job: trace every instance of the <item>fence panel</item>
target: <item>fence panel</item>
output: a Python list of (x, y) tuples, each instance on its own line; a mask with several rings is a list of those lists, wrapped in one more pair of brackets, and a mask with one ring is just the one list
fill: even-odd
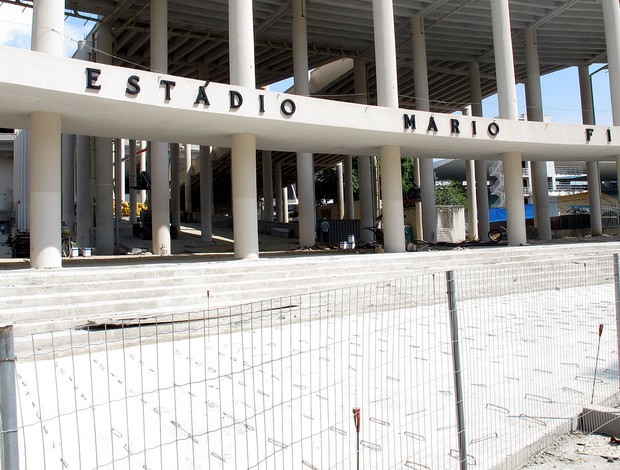
[[(441, 273), (285, 298), (236, 307), (177, 316), (138, 319), (16, 338), (20, 469), (113, 469), (357, 468), (357, 437), (352, 408), (361, 408), (359, 469), (448, 469), (460, 466), (446, 276)], [(528, 448), (562, 424), (569, 423), (585, 403), (598, 402), (618, 391), (613, 273), (612, 260), (501, 266), (455, 272), (462, 372), (467, 461), (478, 468), (513, 467)], [(605, 325), (597, 361), (598, 325)]]

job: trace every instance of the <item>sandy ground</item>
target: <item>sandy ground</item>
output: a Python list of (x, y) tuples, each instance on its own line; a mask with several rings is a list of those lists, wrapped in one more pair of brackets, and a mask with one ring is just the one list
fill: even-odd
[(590, 435), (576, 432), (561, 436), (552, 444), (534, 456), (521, 468), (542, 470), (567, 468), (576, 469), (620, 468), (620, 445), (612, 442), (609, 436), (598, 435), (594, 434)]

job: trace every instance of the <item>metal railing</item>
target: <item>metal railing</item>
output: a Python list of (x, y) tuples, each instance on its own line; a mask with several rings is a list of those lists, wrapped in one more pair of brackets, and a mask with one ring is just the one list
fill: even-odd
[[(586, 403), (602, 401), (618, 390), (617, 315), (616, 309), (618, 278), (611, 258), (593, 258), (579, 263), (567, 261), (466, 269), (283, 298), (231, 308), (97, 325), (87, 328), (14, 336), (2, 335), (2, 383), (13, 387), (15, 405), (2, 401), (5, 469), (52, 469), (146, 468), (151, 469), (262, 468), (422, 468), (516, 468), (524, 459), (523, 451), (572, 421)], [(18, 437), (18, 452), (7, 443)], [(12, 393), (3, 389), (2, 400)]]

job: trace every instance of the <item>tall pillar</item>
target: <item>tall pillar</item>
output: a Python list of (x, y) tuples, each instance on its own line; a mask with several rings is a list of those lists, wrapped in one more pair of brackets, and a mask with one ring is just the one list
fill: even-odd
[(276, 206), (275, 210), (276, 214), (276, 222), (283, 222), (283, 215), (284, 211), (283, 206), (283, 195), (282, 176), (281, 169), (282, 171), (282, 166), (281, 162), (277, 162), (275, 166), (275, 192)]
[(70, 228), (73, 234), (75, 228), (75, 149), (75, 136), (70, 134), (63, 134), (62, 139), (62, 177), (62, 221)]
[(477, 219), (476, 183), (475, 178), (475, 165), (474, 160), (466, 160), (465, 163), (466, 169), (467, 191), (468, 208), (469, 228), (469, 232), (468, 237), (469, 241), (475, 241), (479, 239)]
[(129, 191), (129, 200), (130, 214), (129, 219), (131, 224), (135, 224), (137, 221), (137, 190), (132, 187), (136, 185), (137, 177), (137, 154), (136, 156), (137, 148), (137, 142), (133, 139), (129, 141), (128, 171), (128, 177), (130, 186)]
[(289, 223), (289, 213), (288, 186), (282, 188), (281, 192), (282, 196), (283, 214), (283, 220), (281, 220), (285, 223)]
[[(508, 0), (492, 0), (491, 4), (492, 22), (496, 69), (499, 110), (500, 118), (518, 120), (518, 114), (510, 22), (509, 7)], [(504, 174), (504, 182), (506, 194), (506, 204), (508, 229), (508, 243), (512, 246), (523, 245), (527, 243), (526, 237), (522, 179), (521, 156), (520, 152), (507, 152), (502, 155)]]
[(114, 236), (113, 201), (114, 188), (113, 181), (113, 143), (112, 139), (106, 138), (95, 138), (95, 168), (96, 180), (95, 178), (96, 190), (95, 200), (96, 208), (96, 251), (98, 255), (110, 255), (114, 253)]
[[(527, 115), (528, 121), (542, 122), (544, 118), (542, 104), (542, 96), (540, 78), (540, 69), (537, 42), (536, 31), (532, 28), (526, 28), (524, 31), (527, 76), (526, 89)], [(547, 177), (547, 163), (544, 161), (532, 161), (533, 173), (533, 184), (534, 204), (537, 226), (537, 235), (539, 240), (552, 240)]]
[[(358, 170), (360, 213), (360, 224), (361, 230), (360, 237), (362, 241), (373, 241), (374, 235), (372, 231), (363, 229), (374, 226), (374, 218), (373, 187), (371, 165), (371, 156), (358, 156)], [(365, 58), (354, 58), (354, 87), (356, 98), (356, 102), (362, 104), (367, 104), (368, 100), (368, 87), (367, 66)]]
[[(375, 49), (377, 93), (377, 105), (390, 108), (398, 108), (398, 90), (393, 5), (391, 0), (373, 0), (373, 21), (375, 41)], [(387, 252), (405, 252), (405, 246), (400, 146), (385, 145), (380, 147), (381, 155), (381, 184), (383, 207), (383, 217), (384, 247)]]
[(344, 218), (350, 220), (355, 219), (354, 200), (353, 175), (353, 167), (352, 156), (346, 155), (343, 162), (344, 166), (344, 203), (345, 201)]
[(337, 176), (337, 197), (338, 215), (338, 219), (342, 220), (345, 216), (345, 206), (344, 193), (345, 195), (344, 186), (344, 174), (343, 163), (339, 162), (336, 166)]
[[(485, 160), (476, 160), (474, 164), (475, 169), (477, 217), (478, 235), (480, 241), (488, 241), (488, 233), (490, 229), (489, 216), (488, 190), (487, 185), (488, 180), (487, 163)], [(469, 68), (471, 102), (471, 110), (472, 116), (482, 117), (483, 113), (479, 62), (471, 62)], [(470, 220), (470, 223), (476, 223)]]
[[(314, 246), (316, 234), (315, 228), (316, 222), (313, 154), (302, 152), (297, 154), (297, 190), (299, 221), (299, 246)], [(308, 73), (309, 72), (307, 49), (307, 26), (305, 12), (305, 0), (291, 0), (293, 47), (294, 81), (295, 93), (302, 96), (310, 96)]]
[(192, 206), (192, 184), (191, 180), (192, 172), (192, 144), (185, 144), (185, 161), (184, 184), (185, 188), (184, 195), (184, 201), (185, 209), (186, 213), (190, 213), (193, 211)]
[(232, 138), (231, 173), (232, 171), (233, 193), (234, 240), (235, 258), (245, 259), (258, 258), (258, 235), (256, 185), (256, 171), (247, 171), (253, 162), (255, 166), (256, 144), (256, 137), (252, 134), (234, 134)]
[[(608, 67), (613, 124), (615, 126), (620, 126), (620, 6), (617, 0), (602, 0), (603, 15), (605, 31)], [(617, 181), (620, 182), (620, 155), (616, 157)]]
[(171, 224), (180, 232), (181, 221), (180, 212), (180, 147), (178, 143), (169, 144), (170, 154), (170, 184), (171, 188), (170, 192), (171, 196)]
[(212, 211), (213, 201), (212, 178), (212, 164), (211, 147), (207, 146), (201, 145), (199, 151), (199, 163), (200, 171), (199, 175), (200, 181), (200, 215), (201, 241), (212, 243)]
[[(240, 133), (232, 135), (231, 161), (234, 231), (234, 256), (238, 259), (249, 259), (258, 258), (258, 232), (257, 209), (256, 168), (256, 137), (251, 134)], [(229, 0), (229, 15), (230, 81), (232, 85), (237, 85), (255, 89), (254, 38), (252, 0)]]
[[(93, 217), (93, 212), (91, 188), (91, 137), (87, 136), (76, 136), (75, 143), (75, 168), (76, 178), (75, 185), (75, 198), (77, 203), (76, 212), (76, 241), (79, 246), (84, 247), (91, 247), (93, 243), (91, 238)], [(85, 41), (79, 41), (78, 48), (74, 58), (81, 60), (90, 60), (91, 58), (88, 48)]]
[[(468, 227), (469, 225), (468, 238), (469, 241), (475, 241), (479, 240), (478, 223), (478, 214), (476, 196), (475, 165), (474, 160), (465, 160), (466, 180), (467, 185), (468, 217)], [(468, 115), (471, 114), (471, 107), (469, 106), (464, 110), (464, 114)]]
[[(139, 173), (146, 171), (148, 170), (147, 162), (147, 158), (149, 150), (148, 149), (148, 143), (145, 139), (140, 141), (139, 166)], [(138, 193), (138, 202), (145, 204), (147, 201), (147, 194), (146, 190), (140, 190)]]
[(122, 182), (124, 178), (123, 169), (125, 152), (123, 139), (117, 138), (115, 141), (115, 150), (114, 171), (115, 169), (114, 183), (115, 219), (116, 247), (120, 247), (120, 222), (122, 218), (123, 183)]
[[(30, 115), (30, 158), (29, 162), (30, 212), (29, 226), (30, 230), (30, 266), (34, 268), (53, 268), (62, 266), (61, 247), (61, 219), (62, 215), (61, 190), (61, 135), (62, 123), (61, 115), (55, 113), (35, 112)], [(63, 56), (64, 0), (39, 0), (33, 6), (32, 41), (32, 50), (56, 56)]]
[(262, 221), (273, 222), (274, 220), (273, 195), (272, 155), (270, 151), (263, 150), (262, 153), (262, 170), (263, 186), (264, 204), (262, 216)]
[(39, 0), (33, 3), (32, 31), (31, 46), (31, 50), (61, 57), (64, 55), (64, 14), (65, 0)]
[[(169, 194), (169, 149), (167, 143), (159, 142), (151, 142), (150, 164), (149, 170), (151, 178), (151, 184), (150, 205), (152, 217), (152, 252), (156, 255), (165, 255), (171, 253)], [(168, 0), (151, 0), (150, 50), (151, 70), (161, 73), (168, 73)]]
[(30, 266), (34, 268), (53, 268), (62, 266), (61, 255), (61, 115), (54, 113), (35, 112), (30, 114), (30, 175), (29, 179), (30, 191)]
[[(422, 111), (430, 111), (430, 98), (428, 80), (424, 18), (419, 16), (411, 17), (414, 76), (414, 81), (416, 92), (416, 108)], [(423, 239), (431, 243), (436, 243), (437, 239), (436, 229), (437, 219), (435, 204), (435, 185), (433, 163), (433, 158), (417, 159), (416, 164), (419, 168), (420, 174), (421, 206), (421, 219)], [(420, 218), (417, 214), (416, 219)]]
[[(602, 235), (603, 231), (602, 222), (601, 195), (601, 188), (599, 166), (597, 161), (586, 161), (588, 190), (591, 236), (597, 236)], [(593, 105), (593, 97), (588, 65), (582, 65), (578, 67), (582, 114), (582, 122), (586, 125), (594, 125), (595, 121)]]
[(91, 137), (81, 135), (76, 137), (76, 171), (77, 175), (76, 182), (76, 190), (77, 210), (76, 219), (77, 225), (76, 242), (81, 247), (91, 247), (92, 243), (91, 232), (93, 228), (92, 223), (93, 207), (91, 189)]
[[(114, 251), (114, 222), (112, 205), (114, 192), (113, 173), (113, 139), (97, 137), (95, 141), (95, 171), (96, 193), (95, 197), (96, 211), (96, 254), (101, 255), (112, 255)], [(96, 49), (102, 53), (97, 53), (97, 62), (111, 65), (112, 43), (112, 34), (110, 25), (104, 25), (96, 32)]]

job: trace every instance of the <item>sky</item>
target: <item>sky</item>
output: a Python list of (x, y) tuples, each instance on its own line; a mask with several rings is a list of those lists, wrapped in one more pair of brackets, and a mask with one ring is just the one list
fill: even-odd
[[(550, 116), (551, 122), (581, 124), (581, 106), (579, 94), (578, 72), (575, 66), (555, 73), (546, 75), (541, 78), (544, 114)], [(32, 16), (32, 9), (0, 2), (0, 45), (5, 45), (30, 49), (30, 36)], [(612, 125), (612, 120), (608, 76), (606, 69), (592, 75), (593, 88), (596, 116), (596, 123), (602, 125)], [(65, 22), (65, 56), (71, 56), (77, 47), (77, 42), (83, 39), (94, 23), (79, 19), (68, 18)], [(492, 96), (483, 101), (484, 116), (498, 116), (497, 97)], [(524, 86), (520, 83), (517, 87), (518, 110), (521, 115), (526, 112)], [(271, 87), (272, 91), (283, 91), (289, 88), (291, 81), (285, 81), (281, 84)], [(591, 73), (600, 68), (602, 64), (595, 64), (590, 67)]]

